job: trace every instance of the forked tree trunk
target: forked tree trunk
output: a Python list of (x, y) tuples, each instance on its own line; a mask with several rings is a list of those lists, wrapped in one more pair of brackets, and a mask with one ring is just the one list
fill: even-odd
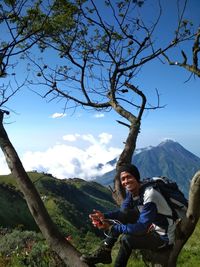
[(127, 123), (119, 122), (129, 127), (129, 131), (128, 136), (126, 140), (124, 148), (121, 154), (117, 163), (116, 170), (116, 175), (114, 179), (114, 186), (113, 197), (119, 206), (122, 202), (125, 196), (125, 191), (122, 187), (120, 181), (118, 171), (119, 166), (120, 166), (125, 163), (131, 163), (133, 154), (135, 150), (137, 137), (140, 131), (140, 128), (142, 116), (145, 109), (146, 103), (146, 96), (136, 87), (132, 84), (126, 82), (125, 85), (128, 88), (137, 95), (140, 96), (141, 100), (141, 104), (137, 116), (134, 115), (127, 110), (121, 106), (115, 101), (111, 102), (113, 103), (112, 107), (118, 114), (130, 122), (130, 127)]
[(53, 222), (50, 217), (39, 194), (34, 185), (28, 176), (13, 146), (8, 137), (3, 125), (3, 113), (4, 112), (0, 111), (0, 146), (5, 156), (7, 164), (10, 169), (12, 174), (16, 179), (19, 186), (24, 196), (30, 211), (38, 226), (47, 242), (51, 248), (53, 250), (57, 253), (66, 265), (70, 267), (84, 267), (89, 266), (79, 260), (80, 253), (64, 238), (58, 230)]

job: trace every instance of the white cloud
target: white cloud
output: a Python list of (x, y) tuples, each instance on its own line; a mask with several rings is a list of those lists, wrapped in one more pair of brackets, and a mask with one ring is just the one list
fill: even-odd
[(82, 139), (85, 141), (89, 141), (88, 142), (95, 145), (97, 142), (97, 141), (93, 135), (91, 134), (86, 134), (88, 135), (84, 134), (86, 135), (82, 135)]
[(100, 137), (100, 143), (103, 144), (107, 144), (111, 141), (112, 137), (112, 135), (107, 133), (102, 133), (98, 136)]
[(9, 168), (8, 167), (4, 156), (0, 156), (0, 175), (7, 174), (11, 173), (10, 172)]
[(69, 135), (64, 135), (63, 138), (63, 140), (71, 142), (77, 141), (75, 140), (79, 139), (77, 138), (81, 136), (78, 134), (67, 134)]
[(64, 113), (55, 113), (51, 115), (50, 118), (59, 118), (64, 117), (67, 115)]
[[(84, 179), (89, 180), (108, 171), (112, 170), (113, 167), (106, 163), (115, 158), (118, 157), (121, 152), (120, 148), (113, 147), (109, 145), (112, 138), (112, 135), (106, 133), (102, 133), (96, 139), (92, 134), (85, 135), (81, 135), (77, 134), (64, 136), (63, 139), (69, 141), (73, 141), (77, 138), (83, 141), (87, 141), (84, 149), (76, 147), (71, 145), (63, 144), (58, 144), (53, 146), (45, 151), (32, 152), (30, 151), (25, 153), (21, 158), (26, 171), (34, 170), (43, 171), (49, 173), (58, 178), (72, 178), (76, 177)], [(97, 168), (100, 163), (104, 166), (100, 169)]]
[(93, 117), (98, 118), (102, 118), (106, 116), (102, 113), (98, 113), (93, 115), (95, 116)]

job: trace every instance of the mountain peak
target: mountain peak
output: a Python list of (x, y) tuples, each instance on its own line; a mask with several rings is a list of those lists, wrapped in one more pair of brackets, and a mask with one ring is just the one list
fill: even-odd
[(174, 140), (170, 139), (165, 139), (165, 140), (161, 142), (158, 146), (162, 146), (168, 144), (173, 144), (178, 143)]
[[(186, 196), (188, 195), (190, 182), (191, 178), (195, 172), (199, 170), (200, 162), (200, 158), (193, 154), (176, 141), (170, 139), (166, 139), (157, 146), (149, 146), (145, 148), (141, 149), (137, 149), (134, 154), (132, 161), (138, 168), (140, 172), (142, 178), (157, 176), (165, 176), (177, 182), (177, 183)], [(115, 169), (111, 171), (98, 178), (96, 181), (104, 185), (113, 185), (113, 179), (116, 173)]]

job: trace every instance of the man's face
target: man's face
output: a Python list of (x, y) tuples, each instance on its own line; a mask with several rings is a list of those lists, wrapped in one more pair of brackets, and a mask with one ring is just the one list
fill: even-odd
[(139, 183), (132, 174), (129, 173), (125, 171), (123, 172), (121, 172), (120, 177), (121, 183), (124, 188), (129, 191), (135, 196), (137, 196), (139, 193), (139, 189), (140, 185)]

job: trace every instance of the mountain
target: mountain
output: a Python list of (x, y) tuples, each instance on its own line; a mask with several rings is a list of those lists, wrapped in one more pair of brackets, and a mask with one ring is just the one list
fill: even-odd
[[(188, 196), (190, 180), (193, 176), (196, 171), (200, 169), (200, 158), (193, 154), (187, 150), (177, 142), (171, 140), (167, 140), (154, 147), (152, 146), (139, 150), (137, 150), (133, 157), (132, 162), (137, 166), (140, 171), (141, 177), (144, 178), (156, 176), (166, 176), (173, 180), (175, 180), (185, 195)], [(116, 171), (114, 170), (105, 174), (101, 177), (97, 178), (96, 181), (104, 185), (112, 185), (114, 176)]]

